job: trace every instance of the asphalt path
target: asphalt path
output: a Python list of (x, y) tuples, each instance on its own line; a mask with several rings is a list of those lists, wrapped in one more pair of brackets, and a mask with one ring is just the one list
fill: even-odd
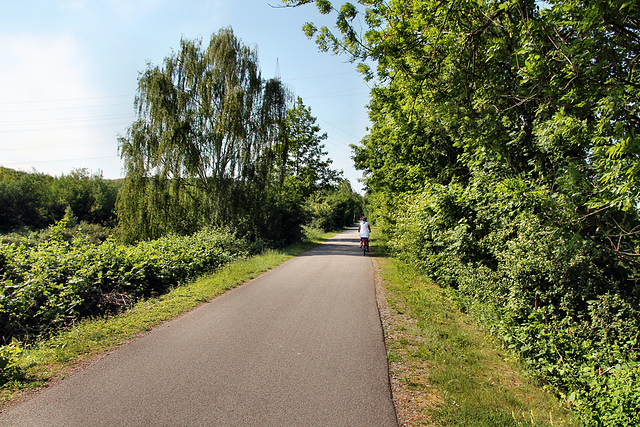
[(314, 249), (247, 283), (159, 327), (102, 358), (98, 361), (0, 414), (0, 426), (391, 426), (397, 426), (388, 377), (388, 368), (379, 314), (377, 309), (371, 258), (358, 249), (357, 230), (352, 228)]

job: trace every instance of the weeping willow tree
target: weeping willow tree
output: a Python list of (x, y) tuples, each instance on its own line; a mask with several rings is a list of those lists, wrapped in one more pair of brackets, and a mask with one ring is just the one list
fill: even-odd
[(123, 237), (129, 240), (157, 237), (167, 232), (188, 233), (208, 225), (233, 228), (264, 239), (267, 220), (273, 222), (273, 211), (281, 211), (279, 204), (283, 178), (275, 171), (283, 169), (277, 163), (288, 157), (284, 119), (292, 97), (279, 79), (263, 80), (260, 74), (256, 49), (245, 45), (235, 35), (230, 27), (213, 34), (208, 47), (203, 48), (202, 41), (182, 39), (179, 52), (174, 52), (165, 59), (161, 67), (149, 64), (145, 72), (140, 75), (135, 103), (137, 118), (119, 142), (120, 154), (123, 160), (126, 177), (118, 202), (118, 215)]

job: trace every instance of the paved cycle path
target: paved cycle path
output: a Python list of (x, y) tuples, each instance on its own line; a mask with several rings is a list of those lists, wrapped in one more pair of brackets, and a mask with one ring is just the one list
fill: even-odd
[(63, 380), (0, 414), (1, 426), (397, 426), (388, 377), (388, 368), (376, 300), (371, 259), (358, 249), (357, 230), (351, 228), (316, 248), (160, 327), (106, 356), (87, 368)]

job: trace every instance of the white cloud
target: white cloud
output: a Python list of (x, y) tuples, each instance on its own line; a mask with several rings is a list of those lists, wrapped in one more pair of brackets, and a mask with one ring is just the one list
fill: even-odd
[(57, 37), (24, 35), (16, 36), (0, 36), (0, 89), (3, 93), (2, 102), (33, 102), (46, 100), (66, 98), (76, 98), (93, 94), (86, 84), (87, 67), (83, 60), (78, 45), (72, 37), (62, 35)]
[(128, 13), (137, 12), (141, 12), (146, 11), (150, 9), (156, 9), (163, 4), (166, 3), (166, 0), (109, 0), (108, 2), (114, 9), (119, 11)]
[(103, 95), (90, 84), (90, 68), (84, 59), (78, 44), (71, 36), (0, 35), (0, 138), (0, 165), (18, 169), (29, 169), (33, 167), (39, 170), (57, 174), (64, 173), (77, 166), (68, 162), (62, 164), (65, 170), (51, 169), (56, 161), (67, 161), (71, 159), (100, 157), (115, 151), (104, 138), (104, 129), (91, 123), (91, 117), (102, 114), (95, 101)]
[(62, 8), (71, 9), (82, 9), (86, 8), (87, 4), (87, 0), (65, 0), (61, 5)]

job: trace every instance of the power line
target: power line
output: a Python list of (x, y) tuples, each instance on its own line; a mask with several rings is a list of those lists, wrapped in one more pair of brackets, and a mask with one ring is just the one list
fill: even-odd
[(56, 163), (72, 161), (96, 160), (103, 159), (120, 159), (120, 157), (116, 155), (112, 155), (110, 156), (87, 157), (81, 158), (72, 158), (49, 160), (28, 161), (14, 162), (0, 162), (3, 164), (16, 165), (33, 164), (52, 163)]
[(43, 100), (16, 101), (8, 102), (0, 102), (0, 106), (7, 105), (26, 105), (30, 104), (51, 103), (70, 102), (92, 100), (122, 98), (126, 97), (132, 99), (135, 95), (127, 94), (129, 95), (117, 95), (94, 97), (68, 98), (47, 99)]

